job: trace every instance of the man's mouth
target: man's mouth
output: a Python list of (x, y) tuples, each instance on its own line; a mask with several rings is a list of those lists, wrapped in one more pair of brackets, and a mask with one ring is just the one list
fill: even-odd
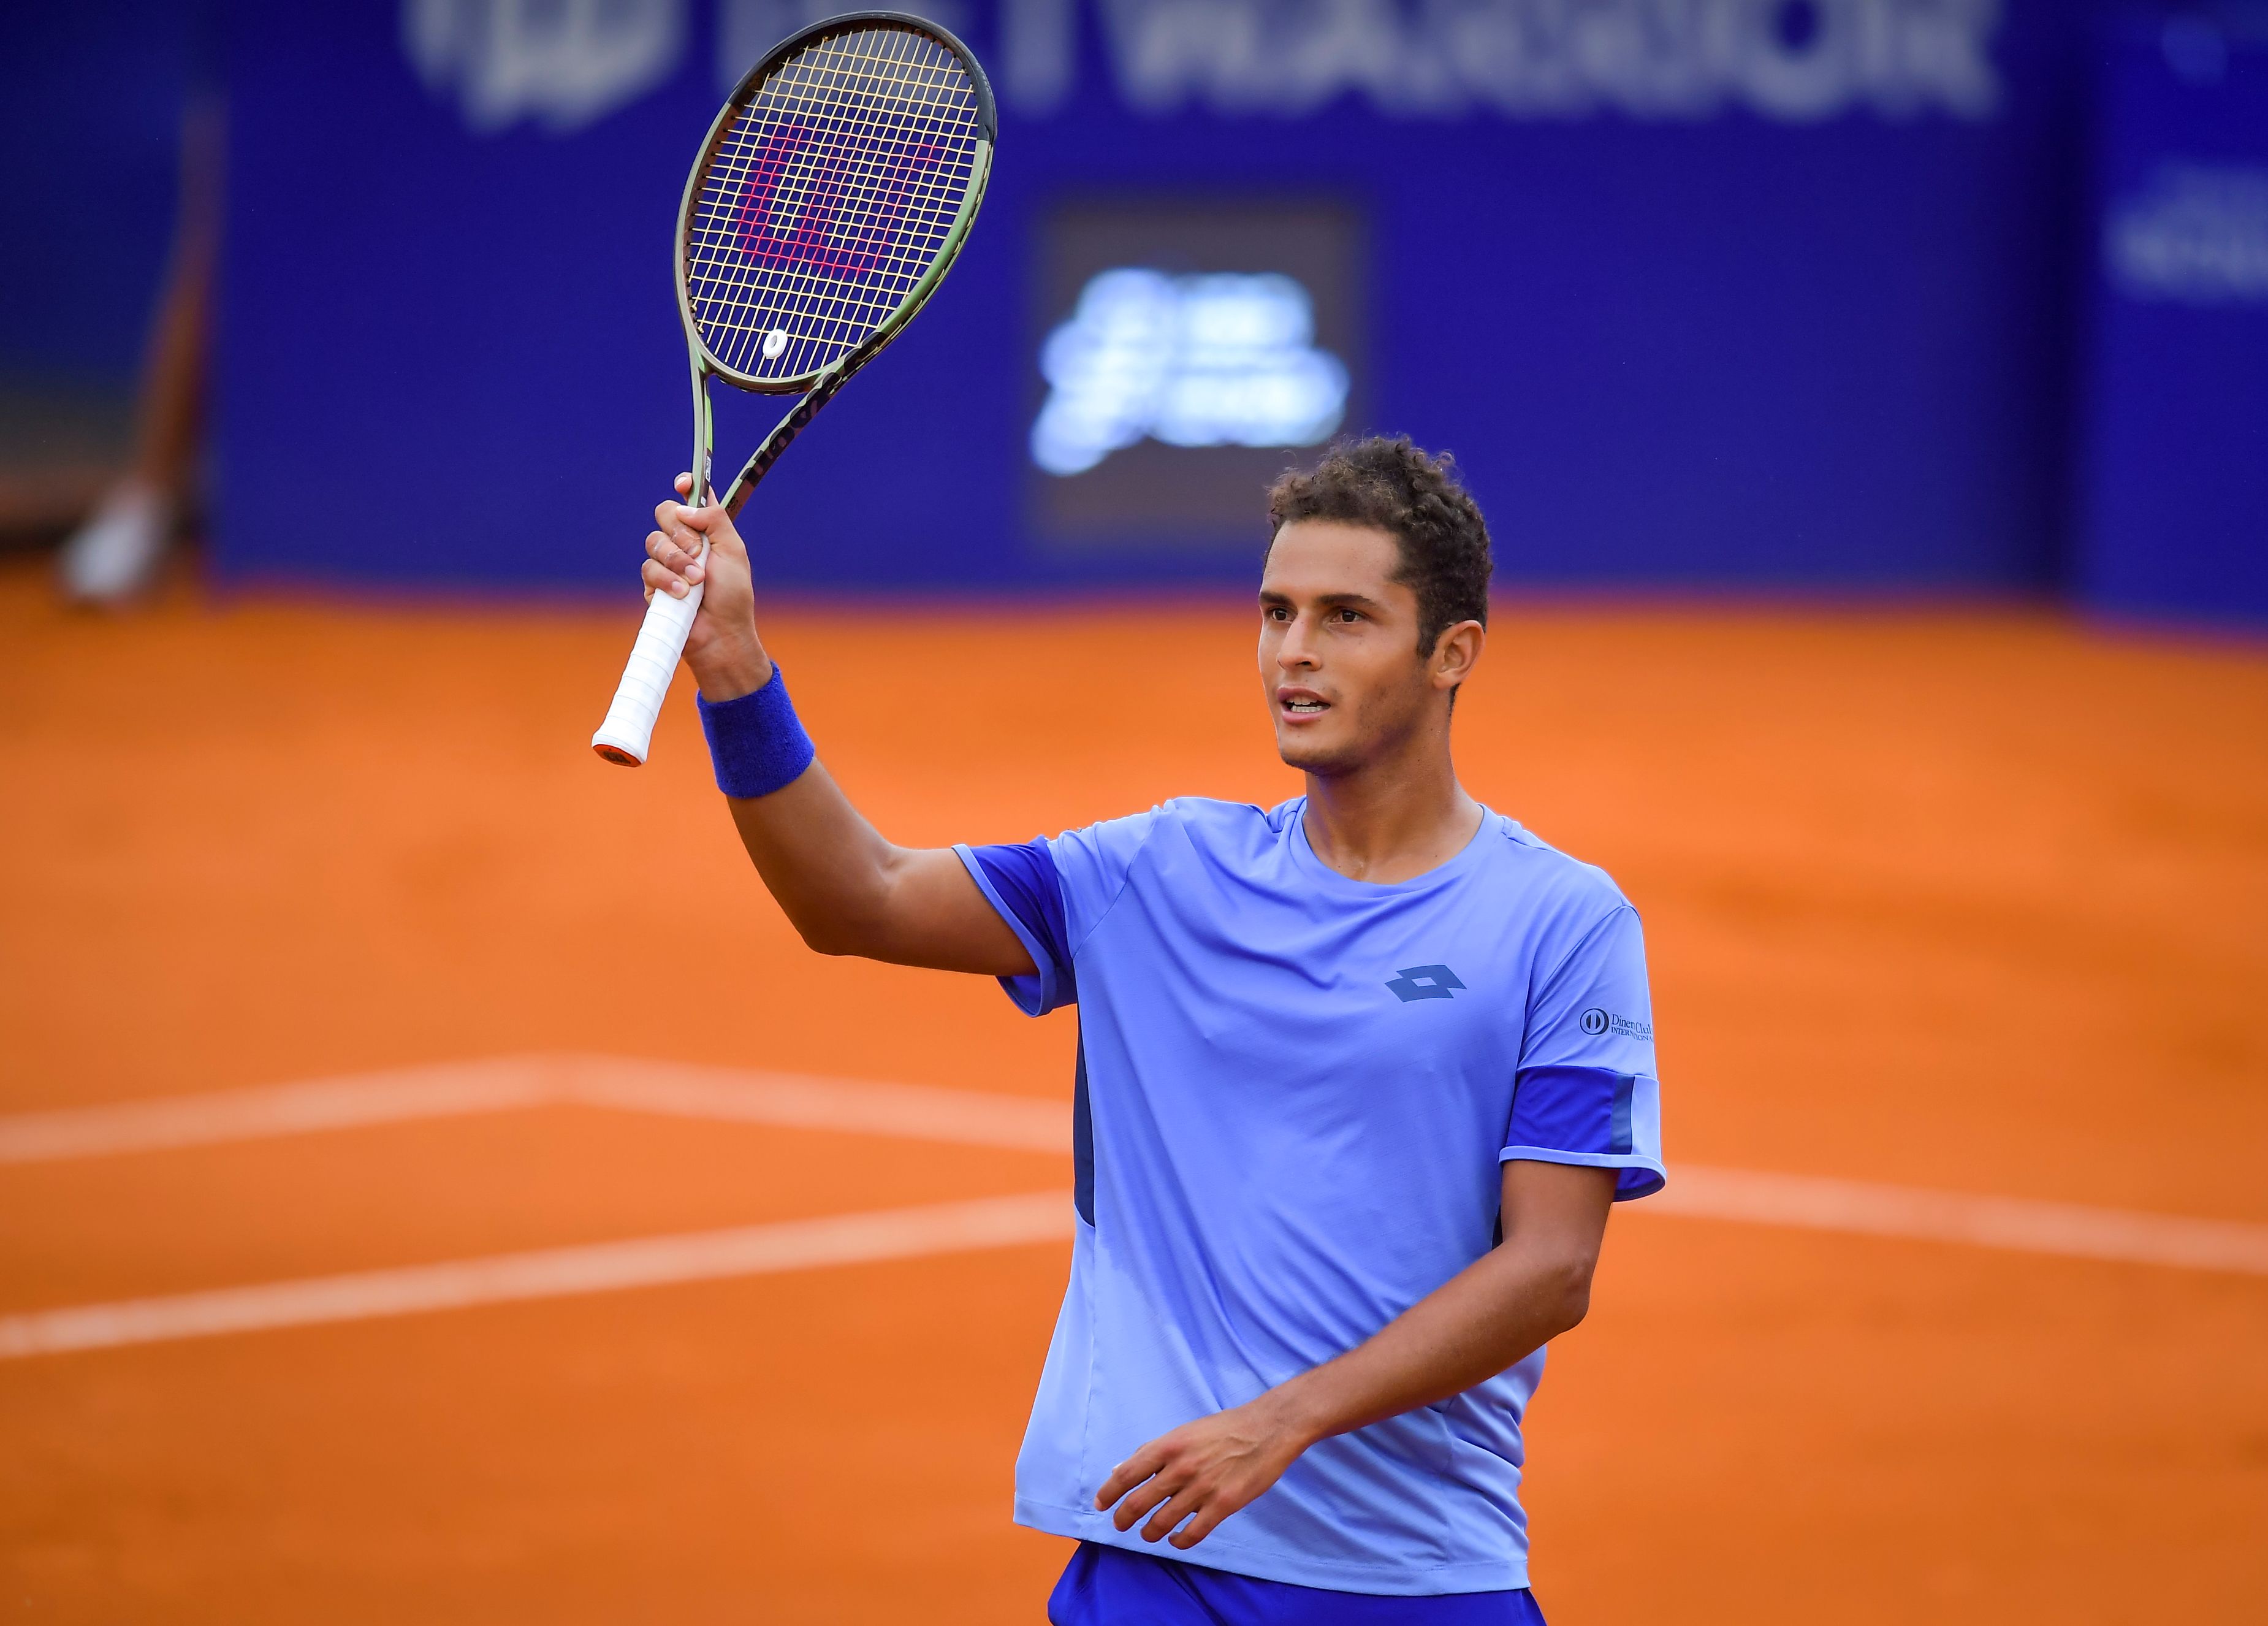
[(1295, 691), (1279, 693), (1279, 706), (1288, 716), (1316, 716), (1329, 709), (1329, 702), (1310, 692)]

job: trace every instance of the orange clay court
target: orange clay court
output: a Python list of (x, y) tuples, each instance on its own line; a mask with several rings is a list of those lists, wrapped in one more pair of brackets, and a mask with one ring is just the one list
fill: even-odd
[[(1062, 1285), (1070, 1015), (1027, 1023), (986, 982), (813, 957), (795, 942), (746, 865), (713, 789), (682, 678), (646, 771), (607, 769), (584, 745), (619, 668), (628, 611), (468, 612), (176, 598), (141, 617), (67, 617), (26, 565), (0, 575), (0, 1333), (101, 1325), (133, 1334), (0, 1357), (0, 1618), (32, 1621), (1036, 1622), (1065, 1545), (1008, 1523), (1012, 1460)], [(2258, 1622), (2268, 1608), (2268, 655), (2003, 610), (1606, 610), (1510, 603), (1459, 719), (1461, 770), (1477, 795), (1615, 875), (1647, 917), (1675, 1192), (1770, 1174), (2013, 1200), (2050, 1231), (2168, 1216), (2222, 1251), (2207, 1267), (1638, 1204), (1616, 1215), (1590, 1321), (1556, 1347), (1531, 1429), (1537, 1593), (1555, 1622)], [(1271, 802), (1291, 793), (1253, 691), (1248, 619), (1232, 607), (775, 611), (766, 625), (826, 760), (865, 809), (902, 841), (1020, 839), (1189, 793)], [(459, 1282), (453, 1260), (620, 1260), (624, 1240), (724, 1236), (757, 1265), (378, 1314), (369, 1283)], [(73, 1308), (254, 1303), (219, 1290), (342, 1278), (363, 1312), (190, 1338)], [(245, 1092), (339, 1079), (360, 1120), (239, 1133)], [(537, 1078), (612, 1079), (616, 1098), (489, 1098)], [(971, 1241), (934, 1215), (1009, 1215), (1005, 1233)]]

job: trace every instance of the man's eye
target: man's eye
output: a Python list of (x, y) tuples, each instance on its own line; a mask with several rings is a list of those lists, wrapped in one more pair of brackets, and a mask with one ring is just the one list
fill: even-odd
[(1351, 623), (1361, 619), (1359, 613), (1349, 609), (1342, 609), (1338, 613), (1339, 619), (1344, 623)]

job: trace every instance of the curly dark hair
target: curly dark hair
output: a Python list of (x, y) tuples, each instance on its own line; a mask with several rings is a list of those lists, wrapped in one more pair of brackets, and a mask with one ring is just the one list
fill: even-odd
[(1487, 525), (1477, 506), (1457, 479), (1450, 454), (1432, 456), (1404, 437), (1372, 437), (1335, 444), (1312, 470), (1288, 469), (1269, 490), (1271, 549), (1275, 533), (1292, 521), (1320, 519), (1374, 528), (1395, 536), (1402, 559), (1393, 579), (1414, 588), (1418, 606), (1418, 654), (1428, 657), (1447, 628), (1468, 619), (1486, 625), (1492, 560)]

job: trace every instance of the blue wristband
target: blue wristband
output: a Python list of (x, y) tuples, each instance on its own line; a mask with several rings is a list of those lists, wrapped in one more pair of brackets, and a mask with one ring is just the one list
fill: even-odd
[(782, 672), (775, 661), (773, 673), (764, 685), (749, 694), (718, 704), (698, 698), (698, 708), (711, 753), (717, 783), (726, 797), (746, 800), (765, 796), (786, 787), (802, 775), (815, 758), (815, 748), (798, 718), (786, 692)]

